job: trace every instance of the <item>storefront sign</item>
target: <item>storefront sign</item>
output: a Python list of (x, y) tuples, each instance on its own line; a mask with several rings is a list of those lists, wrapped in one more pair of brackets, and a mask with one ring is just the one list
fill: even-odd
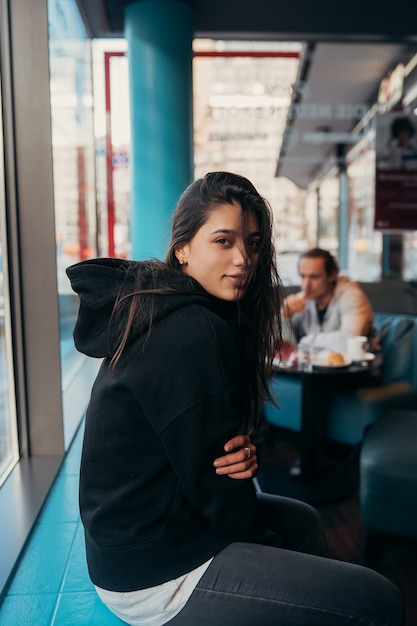
[(416, 119), (413, 114), (402, 113), (387, 113), (378, 115), (376, 130), (376, 165), (375, 188), (375, 213), (374, 228), (382, 230), (417, 230), (417, 149), (416, 136), (417, 130)]

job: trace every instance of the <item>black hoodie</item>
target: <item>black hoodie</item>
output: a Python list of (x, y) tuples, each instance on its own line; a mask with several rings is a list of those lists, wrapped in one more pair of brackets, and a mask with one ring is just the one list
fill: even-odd
[[(217, 475), (211, 462), (224, 453), (223, 444), (239, 432), (244, 406), (245, 375), (235, 333), (229, 319), (232, 306), (210, 296), (196, 283), (180, 272), (159, 264), (162, 286), (172, 287), (175, 292), (144, 296), (152, 299), (154, 321), (149, 333), (149, 319), (139, 320), (114, 372), (108, 369), (117, 341), (109, 323), (115, 300), (121, 288), (132, 292), (139, 285), (147, 284), (146, 273), (152, 265), (115, 259), (95, 259), (71, 266), (67, 271), (73, 289), (80, 296), (80, 309), (74, 333), (76, 349), (88, 355), (104, 359), (93, 388), (86, 418), (80, 477), (80, 509), (85, 532), (88, 567), (93, 584), (112, 591), (131, 591), (164, 583), (194, 569), (232, 542), (257, 540), (256, 497), (252, 482)], [(153, 278), (149, 287), (158, 286)]]

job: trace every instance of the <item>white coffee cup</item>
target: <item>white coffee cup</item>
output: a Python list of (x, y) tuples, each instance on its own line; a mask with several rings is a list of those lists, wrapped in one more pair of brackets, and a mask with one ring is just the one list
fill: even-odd
[(357, 336), (355, 337), (349, 337), (346, 342), (347, 348), (347, 354), (350, 359), (355, 362), (362, 361), (365, 355), (365, 345), (367, 341), (367, 337), (363, 336)]

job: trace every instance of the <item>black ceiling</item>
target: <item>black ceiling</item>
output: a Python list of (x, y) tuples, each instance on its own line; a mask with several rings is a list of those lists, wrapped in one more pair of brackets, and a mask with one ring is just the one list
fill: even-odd
[[(195, 9), (195, 33), (197, 37), (207, 36), (231, 38), (275, 39), (322, 39), (339, 40), (343, 39), (397, 41), (417, 42), (417, 0), (230, 0), (182, 0), (193, 5)], [(91, 37), (116, 37), (123, 36), (124, 24), (124, 7), (133, 0), (77, 0), (88, 23)], [(164, 19), (162, 8), (160, 20)]]

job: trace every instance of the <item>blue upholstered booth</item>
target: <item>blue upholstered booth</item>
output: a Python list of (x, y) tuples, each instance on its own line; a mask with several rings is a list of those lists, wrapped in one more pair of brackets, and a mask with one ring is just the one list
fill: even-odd
[(267, 423), (291, 430), (300, 431), (301, 427), (301, 395), (300, 382), (297, 378), (275, 375), (270, 383), (272, 394), (279, 408), (268, 402), (265, 404), (264, 413)]
[[(383, 313), (375, 313), (375, 324), (380, 338), (384, 361), (382, 372), (381, 385), (377, 387), (362, 388), (355, 391), (338, 391), (331, 396), (327, 434), (329, 439), (348, 444), (355, 444), (363, 440), (367, 428), (375, 422), (389, 409), (402, 409), (414, 407), (417, 396), (417, 316)], [(273, 425), (296, 431), (300, 431), (301, 417), (300, 384), (299, 380), (277, 374), (271, 382), (272, 391), (280, 408), (279, 409), (269, 402), (265, 406), (265, 415), (267, 422)]]
[(417, 317), (398, 314), (376, 313), (375, 322), (383, 353), (384, 364), (382, 368), (381, 385), (377, 387), (359, 389), (353, 393), (343, 392), (335, 394), (331, 403), (328, 426), (328, 437), (333, 440), (354, 445), (363, 439), (367, 428), (381, 418), (386, 411), (393, 409), (409, 408), (414, 406), (417, 398)]
[(389, 412), (369, 429), (360, 454), (360, 501), (363, 523), (368, 530), (417, 538), (417, 402), (414, 410), (401, 410)]

